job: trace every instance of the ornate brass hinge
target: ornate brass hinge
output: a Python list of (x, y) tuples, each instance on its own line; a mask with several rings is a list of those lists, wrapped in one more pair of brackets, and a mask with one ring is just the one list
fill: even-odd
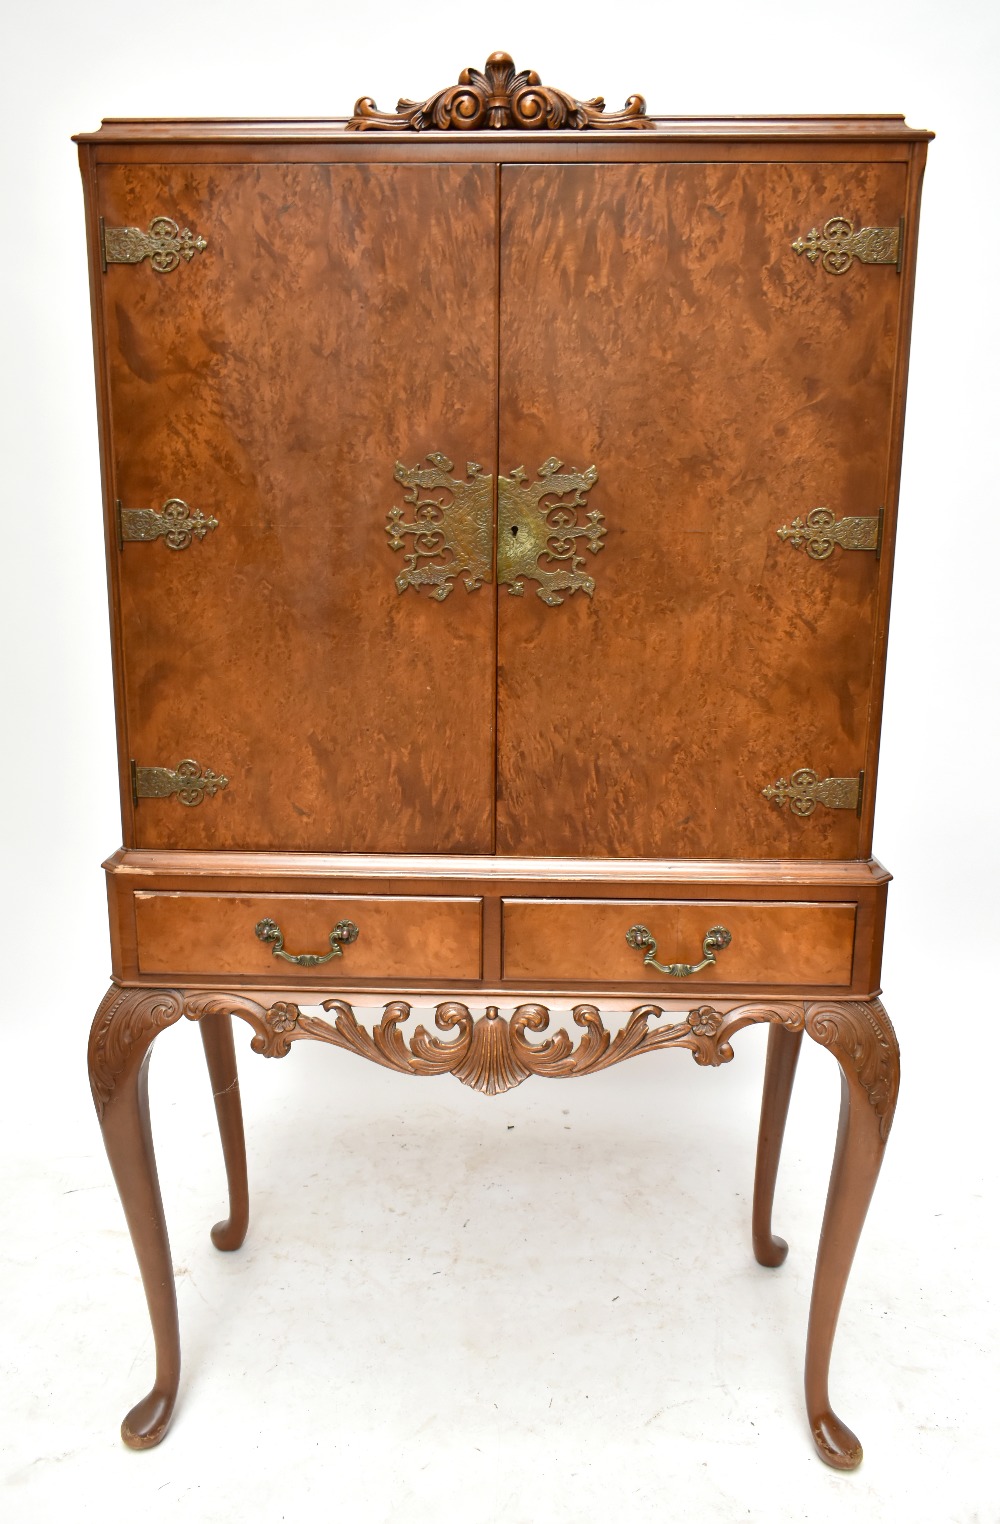
[(654, 129), (655, 123), (646, 117), (644, 97), (631, 95), (622, 111), (606, 113), (603, 97), (581, 102), (559, 88), (542, 85), (538, 74), (530, 70), (516, 71), (511, 56), (497, 51), (486, 60), (485, 71), (469, 68), (462, 70), (458, 83), (441, 89), (421, 102), (400, 98), (395, 113), (379, 111), (373, 99), (365, 96), (356, 102), (354, 115), (348, 123), (348, 130), (396, 130), (565, 129)]
[(803, 768), (794, 772), (788, 780), (782, 778), (762, 789), (763, 796), (781, 806), (787, 802), (792, 813), (802, 818), (811, 815), (819, 803), (831, 809), (850, 809), (860, 815), (863, 794), (864, 774), (861, 770), (856, 777), (828, 777), (821, 780), (813, 769)]
[(476, 591), (492, 572), (492, 533), (493, 477), (483, 474), (480, 464), (467, 462), (467, 482), (452, 478), (453, 462), (437, 451), (427, 455), (431, 468), (418, 465), (409, 469), (397, 460), (394, 471), (395, 479), (407, 488), (403, 500), (413, 506), (412, 522), (405, 522), (405, 511), (397, 506), (389, 510), (386, 531), (392, 551), (404, 550), (409, 536), (413, 547), (405, 557), (406, 567), (394, 579), (399, 594), (409, 587), (428, 586), (430, 596), (442, 602), (452, 592), (455, 578), (461, 576), (469, 592)]
[(790, 524), (778, 528), (776, 532), (781, 539), (797, 549), (805, 548), (808, 555), (815, 560), (824, 560), (831, 555), (835, 545), (845, 550), (873, 550), (878, 558), (881, 548), (884, 511), (881, 507), (876, 515), (864, 517), (847, 517), (837, 520), (834, 513), (826, 507), (817, 507), (809, 512), (804, 520), (797, 515)]
[(197, 762), (186, 758), (178, 764), (176, 769), (138, 766), (133, 759), (131, 766), (133, 799), (135, 803), (141, 798), (166, 798), (176, 794), (180, 804), (191, 807), (201, 804), (206, 796), (213, 797), (218, 790), (227, 788), (229, 779), (207, 768), (203, 770)]
[(895, 265), (898, 272), (901, 268), (904, 225), (903, 218), (895, 227), (863, 227), (855, 231), (853, 223), (844, 217), (835, 217), (828, 220), (821, 231), (815, 227), (807, 234), (796, 239), (791, 246), (796, 253), (803, 254), (813, 263), (821, 260), (823, 270), (833, 275), (843, 275), (856, 260), (865, 264)]
[(153, 269), (159, 273), (168, 273), (177, 268), (182, 258), (188, 262), (207, 247), (207, 240), (199, 234), (194, 234), (188, 228), (181, 229), (176, 221), (166, 216), (153, 218), (146, 233), (137, 227), (107, 227), (102, 216), (100, 220), (100, 239), (102, 268), (105, 272), (109, 264), (137, 264), (148, 258)]
[(199, 509), (192, 510), (182, 499), (168, 499), (159, 511), (148, 509), (127, 509), (116, 499), (119, 547), (125, 542), (150, 542), (162, 537), (168, 547), (174, 550), (182, 550), (191, 544), (193, 538), (203, 539), (208, 532), (217, 528), (219, 521), (213, 516), (207, 516)]
[[(551, 456), (538, 470), (538, 481), (528, 483), (523, 466), (511, 472), (510, 477), (498, 477), (498, 583), (507, 585), (511, 596), (524, 595), (524, 579), (538, 581), (537, 596), (552, 607), (564, 601), (559, 593), (581, 591), (592, 597), (596, 583), (586, 571), (578, 542), (582, 538), (591, 554), (600, 552), (606, 532), (601, 512), (589, 510), (584, 523), (578, 522), (578, 511), (586, 507), (586, 494), (598, 479), (597, 467), (592, 465), (586, 471), (562, 470), (562, 462)], [(545, 567), (537, 564), (544, 557)]]

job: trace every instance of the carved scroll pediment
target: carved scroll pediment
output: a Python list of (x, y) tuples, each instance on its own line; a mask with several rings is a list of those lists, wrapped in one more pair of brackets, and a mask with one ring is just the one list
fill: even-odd
[(468, 67), (460, 73), (458, 83), (440, 90), (421, 102), (401, 98), (394, 113), (379, 111), (372, 97), (363, 97), (356, 102), (354, 115), (348, 124), (349, 130), (452, 130), (517, 129), (528, 130), (652, 128), (642, 95), (631, 95), (622, 111), (606, 113), (603, 97), (580, 101), (558, 88), (543, 85), (534, 70), (517, 71), (510, 55), (497, 51), (489, 56), (483, 71)]

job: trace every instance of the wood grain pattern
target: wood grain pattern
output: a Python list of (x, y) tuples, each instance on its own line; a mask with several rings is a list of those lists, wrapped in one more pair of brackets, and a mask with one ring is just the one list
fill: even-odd
[[(269, 895), (255, 896), (170, 893), (136, 893), (135, 912), (139, 969), (146, 974), (196, 975), (233, 974), (298, 982), (301, 978), (391, 978), (476, 980), (481, 974), (481, 903), (478, 899)], [(255, 934), (255, 923), (269, 916), (279, 924), (285, 938), (285, 950), (292, 954), (329, 952), (329, 934), (340, 920), (353, 920), (360, 935), (332, 965), (310, 969), (276, 959)]]
[(113, 431), (113, 493), (129, 507), (147, 507), (176, 495), (220, 519), (216, 532), (180, 555), (159, 544), (126, 544), (119, 558), (128, 746), (139, 764), (172, 766), (186, 756), (229, 776), (228, 790), (193, 810), (160, 799), (138, 803), (135, 840), (146, 846), (490, 851), (492, 844), (494, 628), (493, 588), (457, 592), (444, 607), (395, 591), (396, 560), (386, 547), (385, 515), (399, 496), (394, 461), (416, 462), (432, 449), (491, 465), (495, 452), (495, 176), (485, 167), (192, 165), (100, 171), (100, 205), (108, 222), (140, 225), (165, 212), (203, 233), (209, 246), (191, 265), (163, 278), (142, 267), (111, 266), (103, 283)]
[[(712, 901), (690, 904), (648, 901), (607, 901), (505, 900), (503, 908), (503, 963), (505, 979), (555, 979), (640, 982), (660, 990), (727, 985), (850, 986), (851, 980), (856, 907), (845, 904), (818, 905)], [(701, 961), (703, 938), (713, 925), (724, 925), (732, 934), (732, 944), (717, 954), (717, 963), (682, 980), (672, 979), (643, 963), (643, 955), (626, 945), (625, 932), (638, 922), (647, 926), (658, 944), (657, 959), (662, 963)]]
[(893, 268), (859, 268), (835, 280), (790, 252), (792, 240), (836, 209), (864, 225), (896, 223), (905, 202), (905, 171), (893, 166), (693, 165), (682, 168), (590, 165), (505, 168), (502, 185), (500, 458), (504, 470), (553, 455), (580, 468), (596, 463), (601, 477), (588, 499), (607, 519), (606, 549), (592, 562), (597, 592), (551, 611), (533, 598), (499, 599), (498, 851), (609, 855), (847, 857), (859, 853), (859, 824), (852, 812), (819, 810), (805, 822), (761, 799), (760, 788), (800, 766), (847, 777), (864, 766), (872, 682), (877, 564), (873, 554), (843, 553), (820, 565), (782, 545), (774, 530), (794, 512), (822, 504), (841, 512), (874, 513), (885, 497), (899, 292)]

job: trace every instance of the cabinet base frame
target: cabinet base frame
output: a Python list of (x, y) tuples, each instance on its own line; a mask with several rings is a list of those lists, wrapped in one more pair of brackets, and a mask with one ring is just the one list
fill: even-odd
[(815, 1272), (805, 1363), (806, 1408), (820, 1459), (842, 1470), (859, 1465), (862, 1445), (829, 1405), (828, 1376), (833, 1339), (851, 1264), (875, 1185), (899, 1093), (899, 1049), (891, 1024), (879, 1000), (725, 1000), (699, 1005), (674, 999), (636, 1005), (616, 1035), (609, 1034), (596, 1005), (576, 1004), (572, 1016), (584, 1033), (576, 1045), (565, 1030), (533, 1043), (525, 1034), (546, 1031), (551, 1013), (543, 1004), (521, 1003), (507, 1019), (492, 1005), (477, 1017), (461, 1001), (442, 1001), (434, 1012), (439, 1038), (418, 1027), (407, 1041), (398, 1029), (412, 1009), (406, 1000), (390, 1001), (375, 1029), (364, 1028), (347, 1002), (334, 996), (319, 1003), (331, 1020), (309, 1014), (285, 993), (134, 988), (115, 984), (94, 1016), (88, 1055), (91, 1086), (106, 1148), (142, 1275), (156, 1348), (156, 1377), (151, 1391), (129, 1412), (122, 1425), (122, 1438), (131, 1448), (148, 1448), (162, 1441), (172, 1416), (180, 1375), (180, 1344), (172, 1264), (152, 1142), (147, 1089), (148, 1060), (155, 1037), (184, 1017), (200, 1022), (213, 1087), (230, 1192), (230, 1216), (211, 1231), (219, 1249), (233, 1250), (242, 1244), (248, 1221), (246, 1159), (231, 1017), (238, 1016), (253, 1028), (252, 1050), (272, 1058), (288, 1055), (293, 1041), (308, 1038), (334, 1044), (404, 1074), (451, 1074), (485, 1094), (502, 1093), (531, 1075), (559, 1079), (596, 1071), (655, 1048), (687, 1048), (701, 1066), (718, 1066), (734, 1057), (730, 1039), (745, 1026), (764, 1023), (770, 1027), (758, 1146), (753, 1212), (753, 1244), (759, 1263), (774, 1267), (783, 1262), (788, 1246), (771, 1231), (771, 1210), (782, 1136), (803, 1031), (833, 1054), (841, 1069), (842, 1093), (839, 1128)]

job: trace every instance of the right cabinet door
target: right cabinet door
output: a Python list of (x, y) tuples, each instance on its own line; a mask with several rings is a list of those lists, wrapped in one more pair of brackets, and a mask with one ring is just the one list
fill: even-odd
[[(887, 491), (900, 284), (894, 265), (860, 263), (837, 276), (793, 250), (793, 242), (837, 216), (861, 227), (896, 227), (905, 202), (906, 167), (890, 163), (618, 164), (504, 166), (502, 180), (499, 469), (523, 491), (547, 461), (555, 488), (595, 466), (597, 479), (537, 502), (570, 505), (533, 532), (539, 570), (557, 565), (567, 534), (600, 512), (604, 535), (574, 537), (575, 562), (594, 587), (557, 591), (527, 574), (498, 591), (498, 852), (577, 855), (847, 858), (859, 855), (858, 812), (833, 804), (767, 799), (761, 790), (805, 768), (822, 778), (856, 779), (864, 764), (872, 697), (878, 571), (875, 550), (834, 545), (824, 557), (815, 536), (778, 534), (820, 507), (839, 519), (877, 519)], [(506, 537), (527, 532), (500, 504), (498, 564), (502, 573)], [(869, 523), (854, 538), (873, 540)]]

